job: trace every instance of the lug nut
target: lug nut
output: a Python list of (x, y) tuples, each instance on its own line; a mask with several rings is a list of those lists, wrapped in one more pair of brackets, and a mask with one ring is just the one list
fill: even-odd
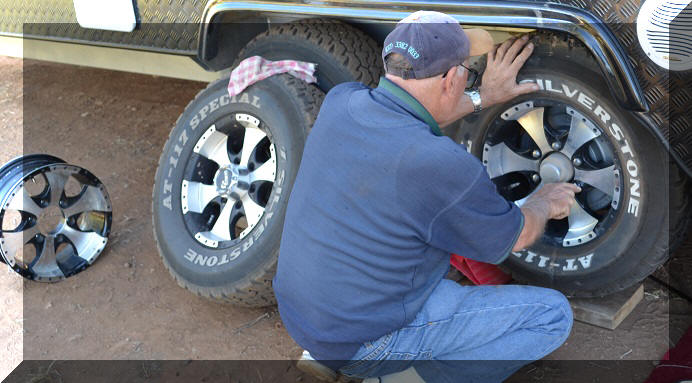
[(540, 158), (541, 156), (541, 152), (538, 150), (534, 150), (532, 154), (534, 158)]
[(533, 174), (532, 176), (532, 180), (535, 182), (539, 182), (540, 180), (540, 176), (537, 174)]
[(574, 161), (573, 162), (574, 166), (579, 166), (583, 163), (582, 162), (580, 159), (576, 158), (572, 160)]
[(551, 144), (553, 145), (551, 145), (554, 150), (560, 150), (561, 146), (561, 144), (557, 141), (556, 141)]

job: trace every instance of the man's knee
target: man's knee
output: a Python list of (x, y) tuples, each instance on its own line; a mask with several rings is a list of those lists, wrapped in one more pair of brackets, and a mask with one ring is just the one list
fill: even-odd
[(564, 343), (564, 342), (570, 334), (573, 323), (573, 313), (568, 300), (561, 292), (550, 289), (544, 289), (543, 303), (550, 307), (551, 313), (548, 317), (548, 321), (545, 324), (557, 338), (561, 339), (560, 344)]

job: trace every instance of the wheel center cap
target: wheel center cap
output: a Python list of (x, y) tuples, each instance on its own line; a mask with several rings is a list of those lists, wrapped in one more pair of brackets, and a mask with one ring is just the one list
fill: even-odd
[(238, 184), (239, 176), (236, 170), (230, 167), (225, 167), (218, 170), (215, 179), (215, 183), (217, 190), (220, 194), (229, 194), (234, 187)]
[(64, 220), (64, 217), (62, 213), (61, 209), (55, 206), (51, 206), (43, 210), (39, 215), (37, 224), (40, 231), (45, 234), (52, 234), (58, 231), (59, 227)]
[(573, 178), (574, 174), (574, 169), (572, 164), (568, 157), (563, 154), (558, 152), (554, 152), (549, 155), (541, 162), (540, 169), (540, 175), (544, 182), (549, 183), (566, 182)]

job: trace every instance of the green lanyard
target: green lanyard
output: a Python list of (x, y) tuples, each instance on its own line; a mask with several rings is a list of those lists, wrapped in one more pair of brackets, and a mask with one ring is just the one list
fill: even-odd
[(389, 80), (385, 77), (381, 77), (378, 86), (388, 91), (412, 108), (417, 115), (429, 126), (433, 134), (437, 136), (442, 136), (442, 133), (437, 123), (421, 103), (403, 89)]

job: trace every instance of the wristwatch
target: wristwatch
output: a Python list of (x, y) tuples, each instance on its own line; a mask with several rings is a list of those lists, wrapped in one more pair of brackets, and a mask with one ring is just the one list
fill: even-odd
[(465, 90), (465, 94), (469, 96), (471, 100), (474, 107), (474, 113), (479, 113), (482, 109), (482, 105), (480, 93), (478, 89), (474, 89), (466, 91)]

